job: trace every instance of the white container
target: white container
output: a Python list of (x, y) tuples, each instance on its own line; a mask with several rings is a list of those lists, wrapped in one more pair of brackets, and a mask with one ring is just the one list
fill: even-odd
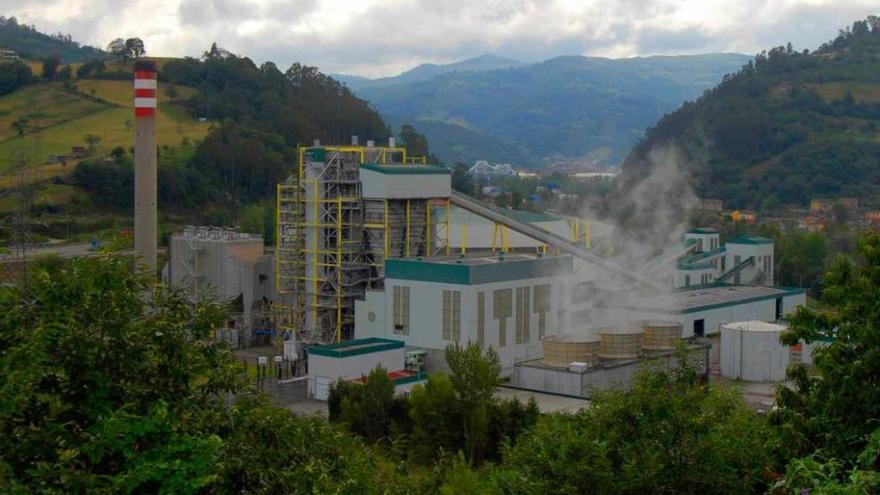
[(781, 381), (785, 379), (785, 373), (790, 361), (789, 347), (782, 344), (779, 339), (782, 332), (786, 330), (785, 326), (758, 321), (726, 323), (721, 326), (720, 349), (720, 367), (722, 376), (733, 379), (762, 382)]

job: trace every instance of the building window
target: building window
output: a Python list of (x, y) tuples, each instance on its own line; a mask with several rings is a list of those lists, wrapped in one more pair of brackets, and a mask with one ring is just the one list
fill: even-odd
[(528, 343), (530, 339), (530, 308), (531, 310), (530, 298), (531, 294), (530, 287), (520, 287), (516, 289), (516, 317), (515, 321), (516, 329), (516, 333), (515, 340), (516, 344), (521, 344)]
[(690, 285), (690, 275), (685, 275), (685, 287), (689, 287)]
[(477, 344), (482, 350), (485, 346), (485, 292), (478, 292), (477, 303)]
[(442, 336), (444, 340), (457, 342), (460, 341), (460, 329), (461, 295), (460, 291), (443, 290), (443, 309)]
[(506, 324), (507, 320), (512, 314), (512, 289), (500, 289), (493, 292), (493, 318), (498, 320), (499, 336), (499, 348), (506, 347)]
[(410, 325), (410, 287), (393, 286), (393, 333), (400, 335), (409, 335)]
[(548, 283), (543, 285), (538, 285), (534, 287), (534, 312), (538, 314), (538, 327), (539, 339), (545, 335), (546, 329), (546, 315), (551, 309), (551, 287)]

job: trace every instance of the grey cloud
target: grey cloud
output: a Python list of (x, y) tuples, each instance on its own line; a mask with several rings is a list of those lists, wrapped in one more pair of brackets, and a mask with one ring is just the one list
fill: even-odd
[[(83, 43), (101, 45), (118, 36), (141, 35), (152, 53), (166, 55), (198, 55), (213, 41), (230, 50), (249, 56), (258, 63), (272, 59), (282, 68), (297, 60), (332, 72), (389, 75), (422, 62), (446, 62), (490, 52), (528, 62), (560, 55), (589, 54), (639, 55), (728, 51), (754, 52), (791, 41), (798, 47), (812, 49), (836, 34), (837, 29), (871, 13), (867, 0), (780, 3), (763, 0), (740, 0), (734, 9), (716, 8), (712, 18), (682, 20), (682, 2), (673, 0), (392, 0), (352, 2), (352, 9), (365, 12), (356, 18), (312, 15), (321, 7), (322, 0), (131, 0), (123, 10), (115, 0), (0, 0), (0, 9), (46, 31), (68, 32)], [(706, 1), (706, 5), (719, 5), (728, 0)]]

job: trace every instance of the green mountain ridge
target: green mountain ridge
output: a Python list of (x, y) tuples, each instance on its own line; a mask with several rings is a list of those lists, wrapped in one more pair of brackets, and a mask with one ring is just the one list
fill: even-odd
[[(663, 56), (623, 59), (571, 56), (557, 57), (543, 62), (507, 68), (445, 72), (426, 80), (373, 86), (354, 84), (355, 94), (372, 102), (387, 120), (399, 120), (403, 115), (418, 120), (445, 123), (449, 126), (435, 126), (425, 134), (432, 143), (454, 143), (464, 128), (478, 131), (500, 143), (514, 143), (523, 150), (524, 158), (517, 165), (536, 166), (561, 158), (580, 158), (610, 165), (618, 164), (649, 125), (685, 101), (694, 98), (748, 61), (750, 57), (738, 54), (708, 54), (688, 56)], [(435, 144), (434, 149), (443, 160), (456, 159), (468, 162), (478, 159), (505, 161), (502, 157), (474, 147), (459, 145), (465, 149), (451, 155)]]
[(678, 149), (689, 166), (699, 196), (722, 199), (730, 208), (752, 208), (772, 211), (784, 206), (806, 206), (813, 197), (854, 196), (870, 206), (880, 204), (880, 19), (872, 17), (865, 21), (859, 21), (813, 53), (796, 51), (790, 46), (773, 48), (695, 101), (686, 103), (657, 122), (628, 156), (624, 164), (624, 177), (643, 177), (652, 166), (651, 155), (653, 150), (671, 147)]
[(104, 59), (109, 58), (109, 54), (100, 49), (75, 43), (69, 36), (59, 33), (55, 35), (50, 35), (37, 31), (34, 26), (19, 24), (15, 17), (0, 17), (0, 48), (14, 50), (20, 57), (35, 59), (58, 55), (63, 63), (68, 63), (82, 62), (93, 59)]

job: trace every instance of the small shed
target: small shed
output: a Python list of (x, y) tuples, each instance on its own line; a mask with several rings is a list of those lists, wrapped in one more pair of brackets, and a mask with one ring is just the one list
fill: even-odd
[(373, 337), (353, 340), (324, 345), (311, 346), (308, 351), (309, 357), (309, 381), (310, 393), (316, 400), (326, 400), (331, 385), (340, 380), (351, 380), (360, 378), (379, 366), (389, 371), (404, 370), (405, 349), (403, 341)]

